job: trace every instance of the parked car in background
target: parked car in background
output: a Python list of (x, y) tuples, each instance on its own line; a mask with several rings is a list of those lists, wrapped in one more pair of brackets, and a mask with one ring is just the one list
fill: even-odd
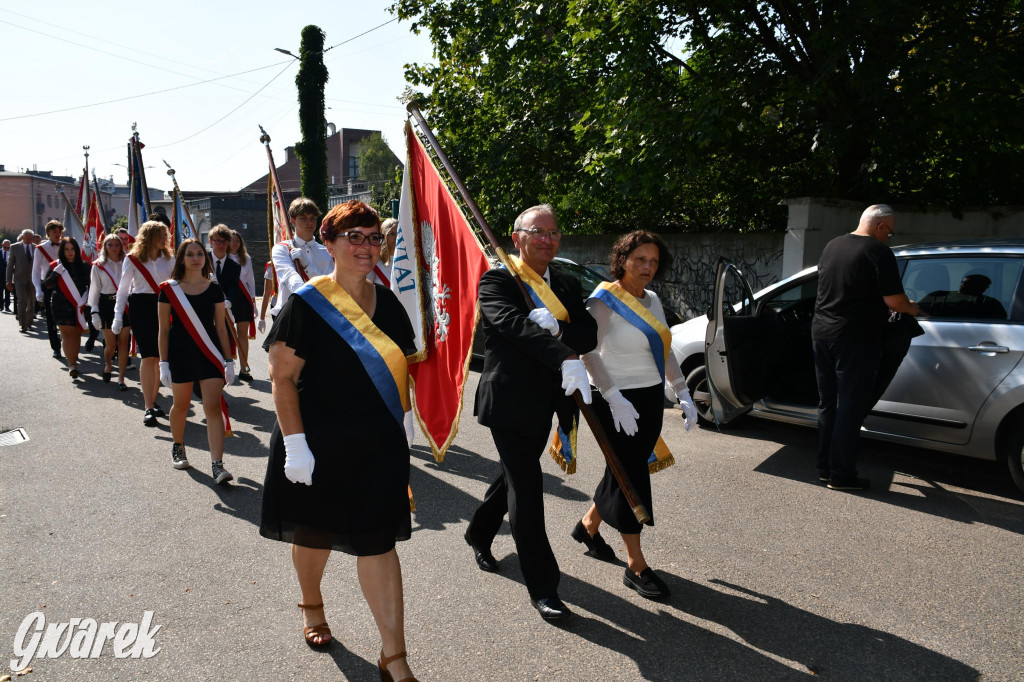
[[(924, 314), (917, 319), (926, 333), (916, 338), (892, 382), (866, 419), (860, 433), (868, 437), (971, 457), (1004, 462), (1016, 485), (1024, 490), (1024, 280), (1024, 239), (994, 239), (905, 246), (894, 249), (906, 294), (920, 305)], [(817, 268), (811, 267), (754, 294), (739, 268), (723, 258), (719, 264), (710, 314), (673, 327), (672, 351), (686, 378), (703, 423), (727, 424), (744, 415), (816, 427), (818, 401), (810, 333), (817, 288)]]
[[(598, 285), (604, 281), (611, 281), (608, 277), (590, 268), (561, 257), (557, 257), (552, 261), (551, 266), (562, 272), (573, 276), (580, 282), (584, 300), (586, 300)], [(663, 310), (669, 327), (682, 323), (682, 318), (678, 313), (663, 304)], [(484, 353), (483, 340), (478, 328), (472, 347), (472, 353), (475, 358), (482, 358)], [(675, 403), (675, 395), (671, 398)], [(497, 266), (496, 262), (491, 265)]]

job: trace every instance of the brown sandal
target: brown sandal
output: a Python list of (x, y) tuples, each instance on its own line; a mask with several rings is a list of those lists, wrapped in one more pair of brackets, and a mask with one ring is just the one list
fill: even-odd
[[(378, 666), (380, 674), (381, 682), (395, 682), (392, 676), (386, 668), (392, 662), (407, 657), (407, 653), (403, 651), (389, 657), (385, 657), (382, 649)], [(418, 682), (415, 677), (407, 677), (397, 682)]]
[[(303, 636), (308, 646), (314, 649), (323, 649), (330, 645), (333, 640), (332, 634), (328, 624), (326, 622), (313, 626), (303, 627)], [(297, 606), (304, 611), (308, 610), (323, 609), (323, 603), (309, 605), (298, 603)], [(328, 638), (319, 642), (314, 641), (314, 637), (323, 637), (325, 634)]]

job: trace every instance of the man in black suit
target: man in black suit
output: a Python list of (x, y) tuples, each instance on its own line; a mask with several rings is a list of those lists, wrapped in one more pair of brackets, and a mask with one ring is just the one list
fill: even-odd
[(533, 604), (545, 620), (560, 620), (571, 613), (558, 597), (559, 569), (546, 535), (543, 505), (543, 484), (540, 459), (546, 447), (556, 404), (579, 389), (589, 404), (591, 388), (579, 356), (596, 347), (596, 323), (585, 309), (580, 284), (576, 279), (547, 267), (558, 251), (561, 234), (551, 205), (529, 207), (515, 221), (512, 239), (521, 256), (523, 271), (531, 270), (546, 281), (537, 285), (549, 289), (568, 312), (568, 321), (558, 321), (545, 306), (529, 310), (512, 275), (505, 269), (490, 270), (481, 277), (479, 291), (482, 330), (485, 338), (485, 359), (476, 395), (475, 412), (480, 423), (490, 428), (502, 467), (470, 522), (464, 539), (472, 546), (480, 569), (493, 572), (499, 568), (489, 548), (507, 512), (524, 579)]
[(212, 228), (209, 234), (209, 240), (211, 248), (211, 265), (214, 273), (215, 279), (222, 289), (226, 300), (230, 302), (232, 309), (244, 296), (240, 287), (241, 266), (229, 256), (228, 251), (231, 240), (231, 231), (226, 225), (218, 224)]

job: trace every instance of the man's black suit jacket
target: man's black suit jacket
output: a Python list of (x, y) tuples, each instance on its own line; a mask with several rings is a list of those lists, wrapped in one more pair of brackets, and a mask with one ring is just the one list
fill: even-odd
[[(221, 268), (221, 274), (218, 278), (218, 283), (224, 291), (225, 298), (230, 301), (233, 311), (238, 306), (248, 306), (248, 302), (241, 290), (240, 276), (241, 274), (241, 265), (236, 262), (229, 256), (225, 256)], [(215, 271), (215, 265), (216, 261), (211, 252), (211, 268)]]
[(524, 426), (549, 430), (557, 402), (565, 399), (561, 384), (560, 366), (567, 358), (594, 350), (597, 343), (597, 325), (585, 308), (580, 281), (549, 266), (552, 291), (568, 311), (569, 323), (560, 323), (562, 334), (558, 339), (526, 317), (529, 312), (514, 278), (506, 269), (492, 269), (481, 276), (479, 288), (482, 330), (485, 336), (485, 359), (476, 395), (474, 414), (482, 425), (506, 428)]

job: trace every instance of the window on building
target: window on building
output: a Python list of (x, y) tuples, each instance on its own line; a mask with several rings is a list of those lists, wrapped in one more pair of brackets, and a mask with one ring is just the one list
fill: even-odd
[(349, 162), (348, 173), (349, 179), (355, 179), (359, 177), (359, 158), (355, 156), (349, 156)]

